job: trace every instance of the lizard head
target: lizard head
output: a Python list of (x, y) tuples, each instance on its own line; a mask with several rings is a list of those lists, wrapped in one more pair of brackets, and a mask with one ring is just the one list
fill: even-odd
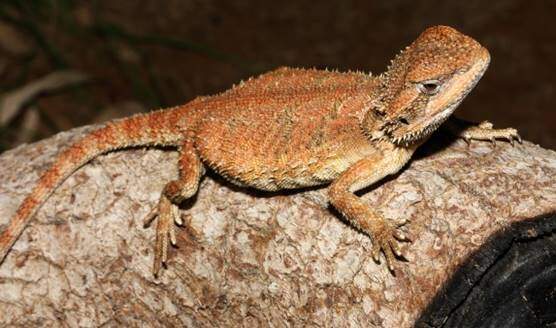
[(491, 60), (487, 50), (476, 41), (452, 28), (444, 26), (436, 26), (427, 29), (409, 46), (394, 59), (387, 72), (380, 76), (381, 82), (381, 90), (378, 99), (367, 113), (363, 121), (363, 129), (373, 138), (385, 138), (398, 145), (407, 146), (428, 136), (453, 113), (455, 109), (481, 78)]

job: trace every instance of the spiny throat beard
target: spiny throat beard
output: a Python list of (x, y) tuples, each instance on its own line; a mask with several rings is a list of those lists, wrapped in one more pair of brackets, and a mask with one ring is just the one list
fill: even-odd
[(425, 126), (419, 130), (409, 132), (401, 136), (397, 137), (392, 136), (391, 141), (395, 144), (399, 146), (408, 146), (416, 142), (426, 138), (432, 134), (449, 116), (449, 115), (444, 118), (436, 120)]
[(390, 137), (391, 142), (399, 146), (408, 146), (424, 139), (430, 136), (440, 125), (446, 121), (453, 112), (459, 103), (458, 101), (447, 108), (437, 115), (431, 120), (423, 124), (419, 129), (412, 131), (406, 133), (400, 136), (396, 136), (392, 134), (387, 133)]

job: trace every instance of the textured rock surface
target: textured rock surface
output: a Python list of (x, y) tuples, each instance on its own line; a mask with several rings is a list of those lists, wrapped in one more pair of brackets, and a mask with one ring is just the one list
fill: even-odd
[[(271, 195), (238, 189), (215, 177), (205, 178), (195, 203), (184, 208), (187, 227), (178, 231), (178, 248), (171, 251), (169, 266), (157, 281), (151, 274), (154, 228), (143, 229), (141, 220), (155, 203), (164, 184), (176, 175), (176, 153), (170, 150), (129, 150), (109, 154), (96, 159), (73, 174), (46, 203), (0, 267), (0, 325), (49, 326), (62, 324), (69, 326), (129, 325), (134, 326), (302, 326), (365, 326), (410, 327), (455, 271), (494, 234), (520, 222), (531, 221), (526, 230), (514, 231), (527, 238), (553, 228), (532, 221), (556, 211), (556, 153), (528, 143), (514, 147), (500, 142), (495, 149), (488, 143), (474, 143), (468, 148), (463, 141), (448, 141), (445, 136), (436, 135), (403, 172), (373, 190), (362, 193), (364, 200), (393, 220), (411, 219), (406, 227), (415, 241), (404, 246), (409, 263), (399, 262), (396, 277), (370, 258), (371, 240), (355, 230), (328, 209), (324, 190)], [(5, 224), (57, 151), (84, 132), (81, 128), (35, 144), (17, 148), (0, 156), (0, 230)], [(474, 269), (484, 272), (496, 259), (496, 249)]]

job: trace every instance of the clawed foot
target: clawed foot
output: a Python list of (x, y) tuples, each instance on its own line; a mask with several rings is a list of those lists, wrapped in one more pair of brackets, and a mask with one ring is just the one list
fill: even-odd
[(153, 274), (157, 276), (161, 266), (166, 264), (168, 253), (169, 241), (174, 247), (176, 244), (176, 239), (174, 223), (180, 226), (183, 224), (178, 211), (178, 206), (172, 203), (168, 198), (163, 195), (159, 201), (158, 207), (155, 207), (146, 217), (144, 221), (144, 226), (148, 228), (155, 218), (158, 218), (157, 222), (156, 233), (155, 251), (154, 256)]
[(380, 252), (382, 251), (385, 255), (387, 267), (393, 274), (395, 273), (393, 264), (396, 257), (406, 260), (402, 252), (398, 243), (401, 242), (410, 242), (411, 240), (402, 232), (398, 228), (406, 223), (407, 221), (397, 226), (394, 226), (384, 220), (377, 229), (375, 227), (372, 237), (373, 246), (372, 253), (372, 257), (376, 262), (380, 263)]
[(513, 145), (515, 140), (522, 144), (522, 140), (518, 133), (516, 129), (511, 128), (501, 129), (493, 129), (493, 124), (487, 121), (485, 121), (476, 126), (470, 127), (462, 132), (460, 136), (469, 144), (471, 140), (482, 140), (491, 141), (495, 147), (496, 145), (496, 139), (500, 139), (505, 140), (509, 142)]

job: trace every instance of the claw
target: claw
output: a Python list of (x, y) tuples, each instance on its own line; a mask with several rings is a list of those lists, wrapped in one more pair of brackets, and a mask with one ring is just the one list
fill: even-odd
[(378, 263), (380, 264), (381, 263), (379, 255), (380, 255), (380, 248), (378, 244), (379, 243), (375, 243), (375, 245), (373, 245), (372, 254), (373, 260)]
[(522, 139), (519, 134), (516, 133), (516, 138), (519, 143), (522, 144)]
[(402, 253), (403, 254), (401, 254), (397, 257), (401, 260), (406, 261), (404, 262), (409, 262), (409, 261), (406, 256)]
[(399, 247), (396, 243), (390, 242), (389, 241), (389, 245), (393, 252), (397, 257), (401, 257), (403, 256), (401, 251)]
[(387, 261), (387, 265), (390, 272), (395, 275), (395, 270), (393, 266), (390, 262), (391, 261)]
[(468, 148), (470, 145), (470, 140), (472, 139), (466, 136), (464, 136), (463, 139), (467, 145)]
[(179, 211), (178, 206), (174, 204), (171, 208), (172, 209), (171, 213), (172, 217), (172, 222), (174, 222), (174, 224), (178, 224), (178, 222), (181, 222), (181, 218), (179, 215)]
[(393, 234), (396, 239), (400, 241), (409, 241), (409, 240), (408, 236), (404, 233), (400, 231), (396, 230)]
[(410, 242), (410, 244), (413, 240), (406, 234), (400, 231), (396, 231), (394, 234), (394, 237), (398, 240), (404, 242)]
[(172, 226), (170, 226), (169, 231), (170, 242), (172, 246), (176, 246), (177, 245), (177, 241), (175, 232), (175, 228)]
[(385, 256), (388, 269), (392, 272), (394, 272), (394, 265), (393, 267), (394, 256), (391, 248), (390, 245), (384, 245), (383, 249)]
[(491, 122), (487, 121), (484, 121), (482, 122), (477, 126), (482, 129), (486, 129), (489, 130), (493, 128), (493, 124)]
[(152, 223), (157, 216), (158, 214), (158, 210), (155, 206), (145, 217), (143, 221), (143, 226), (144, 228), (148, 228)]
[(184, 224), (181, 216), (177, 213), (176, 214), (174, 221), (178, 226), (183, 226), (183, 224)]
[(400, 231), (395, 231), (394, 233), (394, 237), (399, 240), (405, 240), (406, 237), (404, 233)]

